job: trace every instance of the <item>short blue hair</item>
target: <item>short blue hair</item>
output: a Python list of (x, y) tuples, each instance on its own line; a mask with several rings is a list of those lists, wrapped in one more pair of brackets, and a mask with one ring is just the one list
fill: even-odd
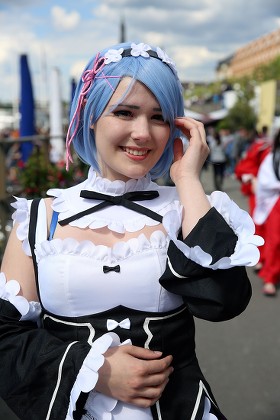
[[(164, 63), (161, 59), (151, 57), (147, 59), (141, 55), (137, 57), (131, 56), (124, 57), (119, 61), (104, 65), (102, 72), (105, 76), (116, 76), (108, 79), (102, 78), (95, 78), (86, 96), (86, 101), (80, 112), (80, 118), (76, 133), (73, 139), (73, 146), (80, 159), (98, 171), (97, 153), (95, 141), (95, 135), (94, 130), (90, 128), (101, 116), (106, 106), (121, 80), (125, 77), (131, 77), (133, 81), (138, 81), (144, 84), (153, 94), (159, 103), (162, 110), (164, 120), (170, 124), (170, 135), (162, 156), (150, 172), (152, 179), (156, 179), (164, 175), (169, 169), (173, 159), (173, 147), (174, 139), (180, 136), (180, 131), (174, 126), (174, 118), (184, 115), (184, 104), (182, 92), (182, 86), (173, 68), (168, 64)], [(70, 112), (70, 119), (72, 119), (77, 108), (83, 83), (82, 77), (77, 85)], [(118, 49), (122, 48), (125, 50), (131, 48), (131, 43), (122, 43), (105, 49), (99, 53), (101, 58), (110, 49)], [(86, 66), (85, 71), (93, 68), (96, 57), (95, 55)], [(155, 47), (150, 47), (155, 51)]]

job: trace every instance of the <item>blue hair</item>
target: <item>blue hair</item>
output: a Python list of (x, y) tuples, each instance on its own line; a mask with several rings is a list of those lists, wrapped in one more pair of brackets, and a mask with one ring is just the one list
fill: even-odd
[[(127, 56), (117, 62), (113, 62), (103, 67), (102, 72), (105, 76), (116, 76), (108, 79), (96, 77), (86, 97), (86, 102), (84, 106), (81, 110), (79, 126), (73, 140), (73, 145), (76, 152), (82, 161), (92, 166), (95, 170), (99, 171), (94, 130), (90, 128), (100, 117), (122, 78), (127, 77), (131, 77), (133, 81), (138, 81), (144, 84), (153, 94), (159, 103), (162, 110), (164, 120), (170, 124), (170, 135), (162, 156), (150, 172), (152, 179), (158, 178), (164, 175), (169, 169), (173, 159), (173, 147), (174, 139), (180, 136), (180, 131), (174, 126), (174, 119), (178, 116), (184, 116), (184, 105), (182, 93), (182, 86), (172, 67), (157, 58), (149, 57), (151, 58)], [(77, 85), (70, 112), (70, 119), (72, 119), (78, 104), (80, 93), (83, 86), (83, 82), (81, 78)], [(101, 58), (109, 49), (118, 49), (122, 48), (127, 49), (131, 48), (131, 43), (122, 43), (104, 50), (99, 53)], [(92, 69), (96, 56), (94, 56), (89, 62), (85, 69), (86, 71)]]

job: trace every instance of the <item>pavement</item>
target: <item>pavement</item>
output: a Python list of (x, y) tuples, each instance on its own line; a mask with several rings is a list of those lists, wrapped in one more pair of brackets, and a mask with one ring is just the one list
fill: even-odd
[[(280, 289), (277, 297), (267, 297), (262, 295), (262, 282), (252, 268), (247, 268), (248, 275), (252, 284), (253, 296), (246, 310), (239, 316), (229, 321), (214, 323), (196, 319), (196, 334), (197, 354), (203, 373), (210, 384), (216, 399), (220, 407), (228, 420), (280, 420)], [(231, 177), (227, 177), (224, 184), (224, 190), (242, 209), (247, 210), (247, 198), (241, 195), (239, 182)], [(214, 189), (212, 181), (212, 168), (210, 167), (202, 173), (202, 179), (206, 192), (210, 193)]]

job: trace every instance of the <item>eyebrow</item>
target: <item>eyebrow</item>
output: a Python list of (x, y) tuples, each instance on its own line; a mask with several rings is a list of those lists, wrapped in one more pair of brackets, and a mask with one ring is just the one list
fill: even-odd
[[(118, 104), (110, 106), (111, 110), (112, 109), (119, 107), (124, 107), (132, 109), (140, 109), (140, 107), (135, 105), (126, 104), (122, 103), (121, 103), (119, 104)], [(152, 109), (154, 110), (152, 111), (158, 112), (162, 112), (162, 109), (157, 107), (156, 107)]]

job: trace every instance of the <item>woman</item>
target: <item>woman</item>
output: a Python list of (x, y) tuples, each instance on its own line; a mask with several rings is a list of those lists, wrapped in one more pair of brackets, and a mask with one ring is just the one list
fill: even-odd
[(227, 160), (227, 157), (225, 151), (225, 146), (223, 145), (221, 137), (219, 132), (215, 131), (211, 142), (209, 142), (210, 150), (210, 160), (213, 166), (213, 175), (214, 189), (222, 191), (223, 187), (224, 180)]
[[(65, 190), (51, 189), (48, 193), (51, 197), (41, 201), (20, 199), (15, 204), (15, 225), (8, 243), (2, 266), (1, 361), (1, 396), (22, 419), (130, 419), (137, 420), (224, 419), (197, 362), (195, 351), (193, 316), (215, 321), (230, 319), (244, 311), (250, 299), (251, 288), (244, 266), (256, 264), (259, 254), (256, 246), (262, 239), (255, 236), (252, 219), (223, 193), (217, 192), (207, 197), (200, 182), (200, 172), (208, 153), (203, 124), (184, 116), (182, 91), (174, 64), (162, 50), (145, 44), (126, 43), (100, 52), (89, 63), (77, 87), (71, 110), (71, 120), (67, 137), (67, 165), (71, 159), (71, 142), (81, 159), (90, 166), (88, 178), (80, 184)], [(151, 179), (158, 179), (170, 169), (170, 175), (176, 187), (159, 186)], [(189, 146), (184, 154), (180, 133), (189, 138)]]
[(264, 295), (269, 296), (275, 296), (277, 292), (277, 287), (280, 281), (280, 131), (279, 129), (274, 138), (272, 150), (264, 159), (260, 167), (257, 177), (256, 200), (256, 205), (253, 216), (255, 223), (263, 227), (265, 238), (265, 245), (263, 266), (259, 272), (259, 276), (264, 280), (263, 291)]

